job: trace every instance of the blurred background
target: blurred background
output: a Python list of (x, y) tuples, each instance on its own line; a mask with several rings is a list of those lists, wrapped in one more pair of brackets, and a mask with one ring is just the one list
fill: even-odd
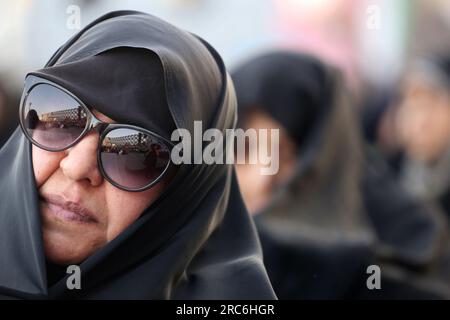
[(449, 50), (448, 31), (450, 27), (450, 4), (444, 0), (277, 0), (220, 1), (216, 0), (154, 0), (150, 1), (130, 0), (126, 1), (112, 0), (80, 0), (76, 1), (28, 0), (7, 1), (0, 0), (0, 57), (1, 127), (10, 130), (11, 119), (5, 120), (8, 113), (16, 107), (17, 94), (21, 89), (22, 80), (27, 72), (42, 67), (56, 49), (81, 28), (100, 15), (109, 11), (121, 9), (135, 9), (153, 14), (203, 37), (220, 52), (230, 69), (242, 60), (259, 52), (277, 48), (297, 49), (315, 54), (343, 70), (354, 93), (361, 96), (374, 86), (379, 90), (389, 89), (398, 79), (412, 58)]
[(14, 2), (2, 0), (0, 4), (0, 71), (9, 90), (20, 86), (21, 80), (26, 72), (41, 67), (58, 47), (85, 25), (102, 14), (112, 10), (131, 9), (147, 12), (200, 35), (216, 47), (230, 67), (242, 59), (256, 52), (276, 47), (296, 48), (315, 53), (341, 67), (355, 81), (367, 81), (380, 86), (388, 86), (394, 82), (410, 57), (438, 50), (448, 50), (447, 31), (450, 27), (450, 4), (444, 0), (395, 0), (249, 0), (245, 1), (193, 0), (164, 0), (143, 1), (95, 0), (85, 1), (19, 0)]

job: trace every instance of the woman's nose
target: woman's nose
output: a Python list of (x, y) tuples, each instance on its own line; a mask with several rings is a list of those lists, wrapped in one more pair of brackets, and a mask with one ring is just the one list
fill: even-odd
[(97, 132), (92, 132), (86, 136), (74, 146), (66, 150), (67, 156), (62, 159), (60, 163), (60, 166), (65, 176), (72, 180), (78, 181), (87, 180), (93, 186), (98, 186), (102, 183), (103, 179), (97, 164), (97, 150), (99, 137)]

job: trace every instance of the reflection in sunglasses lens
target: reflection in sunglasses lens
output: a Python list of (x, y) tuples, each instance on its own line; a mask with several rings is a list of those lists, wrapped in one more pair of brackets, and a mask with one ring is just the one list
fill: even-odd
[(83, 132), (87, 125), (87, 113), (80, 103), (63, 91), (49, 84), (37, 84), (29, 93), (24, 101), (23, 120), (24, 127), (29, 135), (34, 141), (50, 150), (54, 150), (63, 149), (75, 141)]
[(130, 189), (137, 189), (145, 187), (157, 179), (164, 172), (168, 165), (170, 160), (170, 153), (169, 149), (164, 142), (157, 138), (133, 129), (118, 128), (111, 131), (106, 135), (102, 142), (101, 151), (101, 160), (103, 169), (109, 178), (120, 186)]

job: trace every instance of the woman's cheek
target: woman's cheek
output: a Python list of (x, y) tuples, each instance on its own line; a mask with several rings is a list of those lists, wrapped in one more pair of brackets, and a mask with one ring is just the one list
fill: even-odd
[(32, 148), (32, 159), (33, 167), (36, 183), (38, 188), (41, 187), (44, 182), (59, 168), (59, 164), (61, 160), (64, 156), (60, 153), (55, 153), (46, 151), (37, 147), (33, 145)]
[[(105, 184), (105, 198), (103, 202), (106, 207), (105, 211), (108, 213), (107, 241), (110, 241), (120, 234), (129, 226), (138, 219), (145, 210), (147, 208), (158, 198), (166, 187), (169, 179), (164, 179), (152, 188), (142, 192), (129, 192), (121, 190), (108, 183)], [(124, 214), (125, 211), (128, 214)]]

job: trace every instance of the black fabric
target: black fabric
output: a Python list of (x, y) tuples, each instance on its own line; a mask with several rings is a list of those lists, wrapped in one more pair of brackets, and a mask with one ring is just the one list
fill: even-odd
[[(46, 277), (47, 269), (42, 243), (37, 194), (31, 159), (31, 147), (19, 128), (0, 152), (0, 297), (6, 298), (81, 299), (132, 299), (199, 299), (271, 299), (275, 297), (262, 262), (261, 251), (254, 226), (244, 207), (231, 165), (180, 165), (172, 182), (160, 197), (137, 220), (115, 239), (81, 263), (82, 289), (69, 291), (66, 286), (67, 275), (55, 283)], [(84, 99), (86, 103), (118, 121), (136, 124), (152, 130), (160, 130), (165, 136), (173, 126), (192, 130), (194, 120), (202, 120), (204, 129), (212, 127), (222, 130), (234, 127), (236, 122), (236, 100), (232, 83), (218, 54), (203, 40), (150, 15), (131, 11), (119, 11), (104, 15), (83, 29), (56, 52), (46, 66), (37, 73), (63, 85)], [(151, 81), (161, 78), (158, 69), (163, 73), (165, 94), (149, 92), (162, 89)], [(126, 60), (129, 55), (138, 55), (140, 70), (135, 62)], [(167, 104), (152, 104), (147, 100), (160, 101), (161, 96), (167, 97)], [(156, 71), (155, 77), (146, 73), (150, 70)], [(139, 79), (133, 79), (128, 73), (134, 75), (139, 74)], [(172, 118), (167, 119), (166, 106)], [(155, 57), (159, 58), (161, 70), (156, 62)]]
[(52, 262), (47, 259), (46, 262), (46, 270), (47, 282), (47, 286), (50, 287), (54, 285), (64, 277), (67, 272), (67, 268), (66, 267), (62, 265), (58, 265)]
[[(248, 62), (253, 68), (244, 66), (233, 74), (237, 92), (244, 92), (248, 87), (268, 89), (263, 96), (277, 97), (276, 84), (285, 81), (298, 81), (289, 85), (304, 93), (296, 93), (295, 97), (313, 96), (317, 99), (296, 100), (284, 97), (282, 101), (295, 101), (289, 105), (284, 103), (278, 105), (277, 116), (260, 99), (256, 106), (265, 110), (287, 128), (293, 123), (308, 123), (309, 132), (304, 132), (306, 139), (300, 144), (297, 167), (291, 180), (277, 191), (271, 204), (255, 217), (262, 244), (265, 263), (275, 291), (280, 299), (400, 298), (450, 298), (450, 285), (448, 230), (441, 211), (410, 198), (395, 180), (382, 160), (363, 145), (359, 124), (339, 75), (334, 69), (307, 56), (282, 52), (274, 52)], [(366, 272), (368, 266), (375, 264), (381, 267), (381, 290), (368, 290), (366, 283), (369, 276)], [(239, 115), (243, 117), (260, 97), (247, 100), (238, 97), (239, 102), (248, 101), (249, 105), (239, 105)], [(279, 73), (276, 66), (283, 64), (293, 55), (291, 68), (286, 67), (283, 73)], [(315, 115), (295, 110), (300, 108), (317, 111)], [(259, 70), (244, 76), (242, 70)], [(315, 86), (305, 85), (314, 82)]]
[(450, 91), (450, 55), (448, 54), (445, 55), (443, 54), (433, 58), (437, 66), (444, 76), (446, 81), (447, 81), (447, 85)]
[[(323, 113), (327, 112), (327, 106), (330, 98), (330, 94), (325, 87), (328, 80), (328, 76), (321, 67), (320, 62), (313, 57), (289, 52), (279, 52), (275, 55), (269, 54), (261, 55), (236, 68), (232, 75), (235, 85), (239, 108), (251, 109), (256, 108), (261, 108), (284, 126), (295, 141), (299, 146), (308, 139), (308, 135), (312, 132), (312, 125), (318, 122)], [(308, 77), (313, 73), (316, 77)]]
[(364, 137), (368, 142), (373, 144), (377, 143), (378, 135), (378, 130), (383, 117), (393, 103), (398, 98), (394, 95), (393, 88), (389, 90), (383, 89), (385, 90), (375, 89), (375, 88), (370, 90), (366, 97), (364, 97), (363, 101), (360, 108), (361, 110), (360, 116), (361, 122), (361, 126), (363, 131)]
[[(157, 55), (145, 49), (129, 48), (120, 47), (109, 50), (71, 62), (59, 62), (55, 65), (30, 74), (48, 79), (67, 89), (78, 97), (89, 107), (99, 111), (120, 123), (132, 124), (151, 130), (170, 140), (170, 135), (176, 128), (168, 107), (164, 83), (164, 73), (162, 65)], [(219, 86), (219, 81), (215, 84)], [(216, 88), (216, 93), (220, 90)]]

